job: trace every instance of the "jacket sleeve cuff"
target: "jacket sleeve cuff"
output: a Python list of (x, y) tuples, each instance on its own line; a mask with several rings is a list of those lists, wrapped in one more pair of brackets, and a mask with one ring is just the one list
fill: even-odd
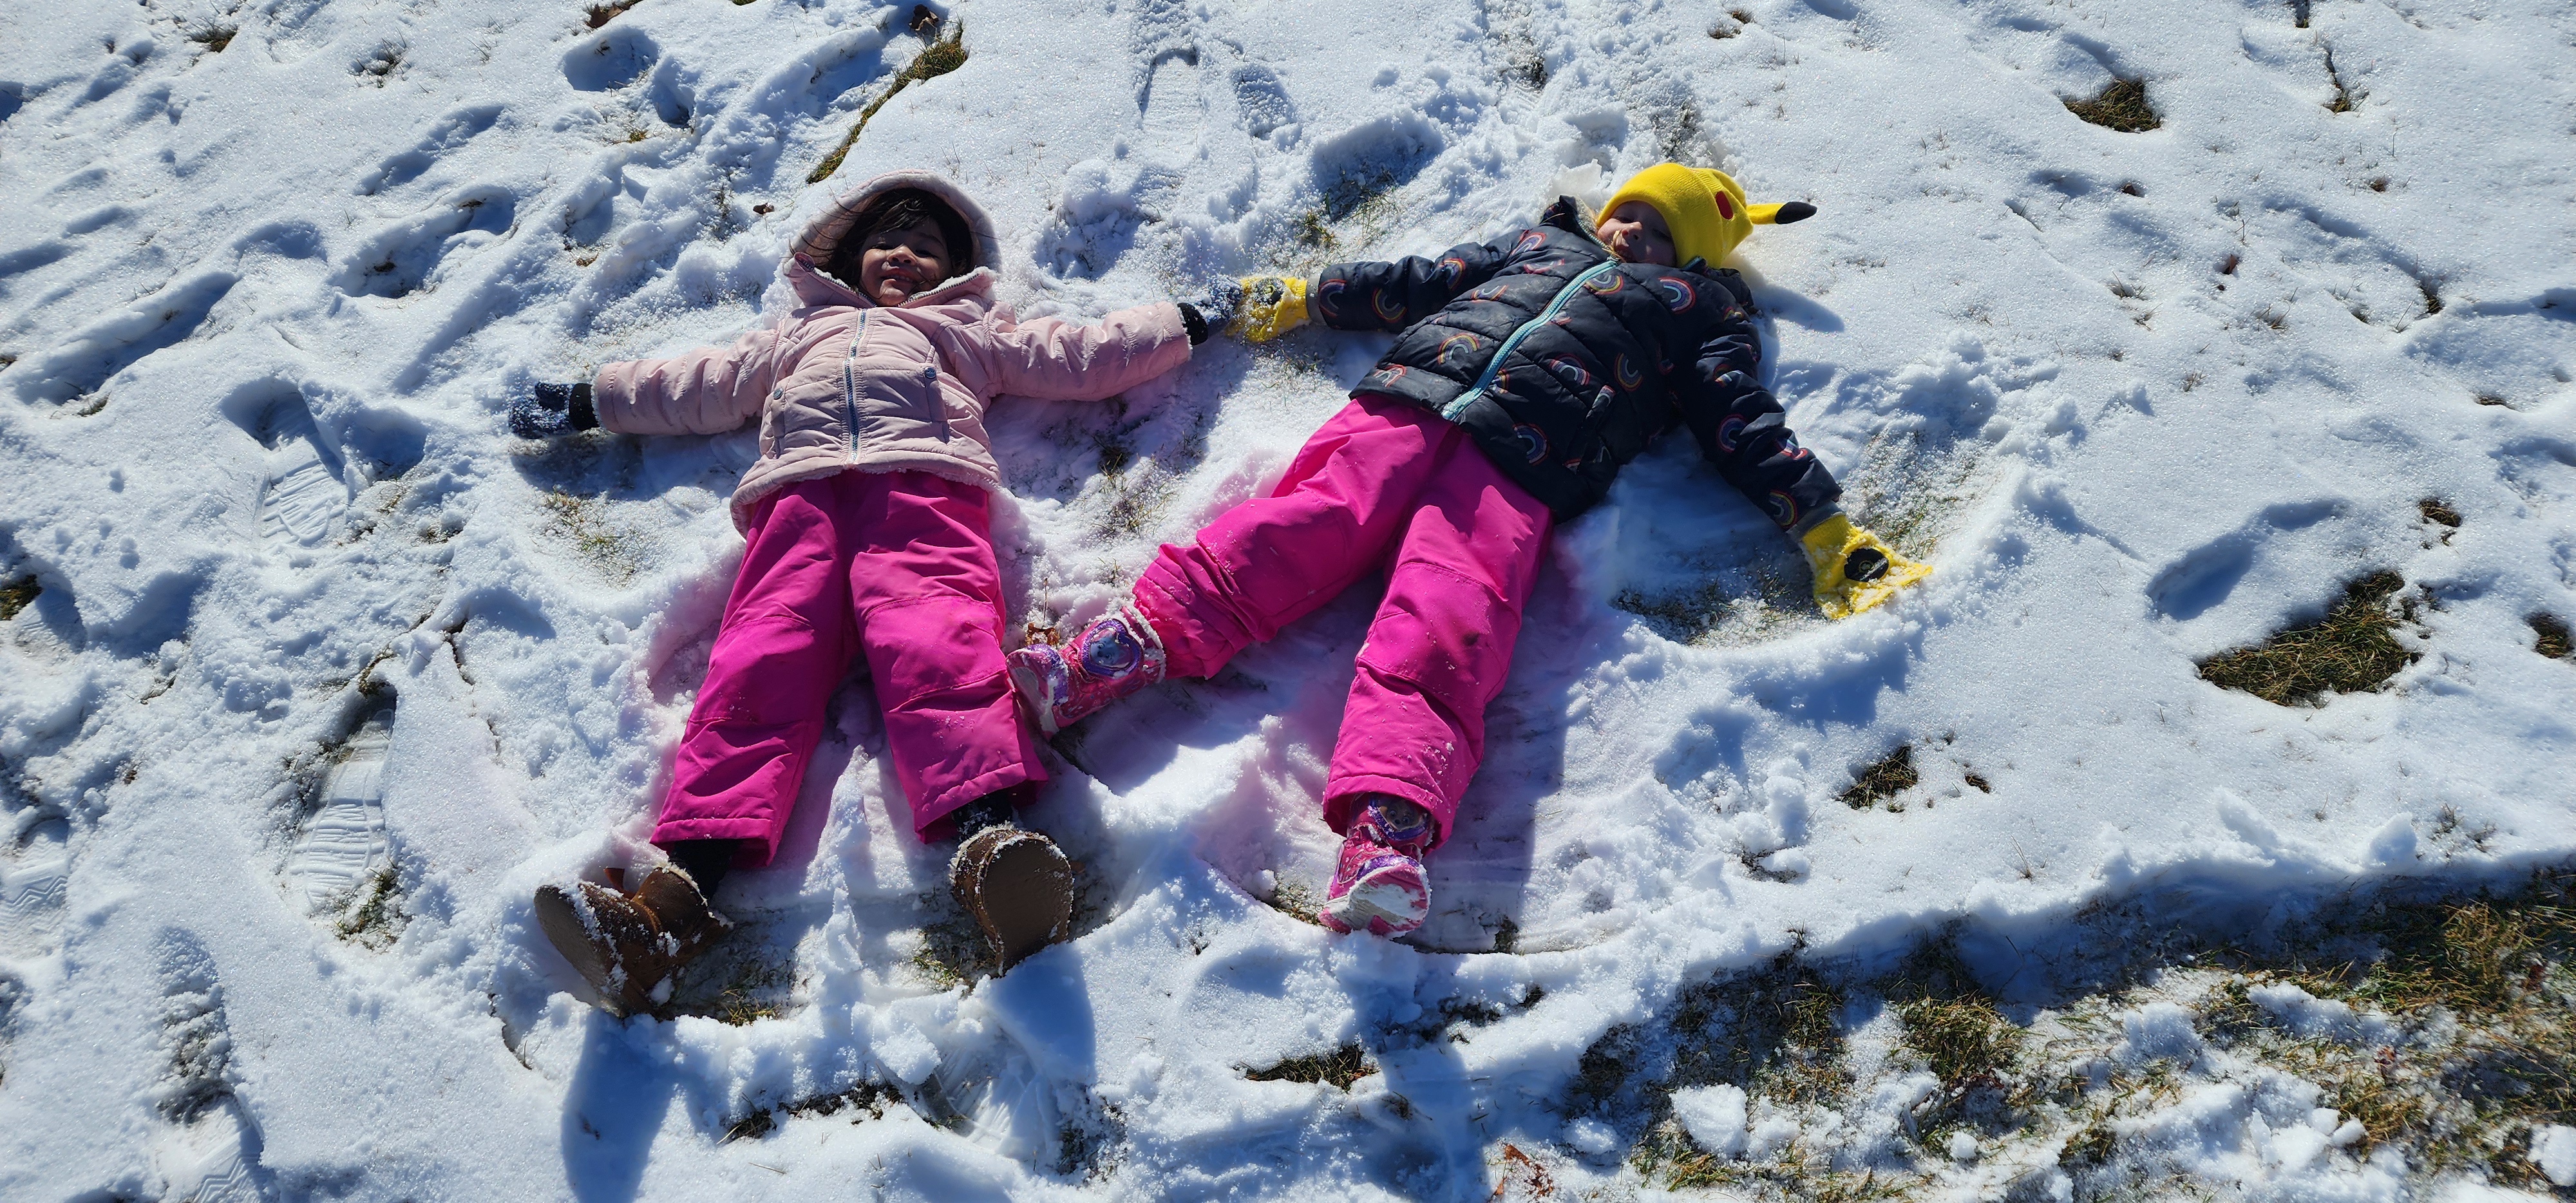
[(614, 363), (603, 365), (588, 384), (589, 400), (595, 425), (613, 432), (620, 432), (619, 418), (632, 411), (631, 373), (618, 370), (625, 365)]
[(1842, 513), (1838, 503), (1828, 502), (1801, 516), (1786, 532), (1792, 537), (1802, 539), (1807, 532), (1825, 521)]

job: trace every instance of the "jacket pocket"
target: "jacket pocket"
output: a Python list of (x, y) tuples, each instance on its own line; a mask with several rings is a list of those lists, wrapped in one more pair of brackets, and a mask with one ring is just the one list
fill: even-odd
[(949, 420), (936, 365), (913, 363), (893, 363), (881, 365), (863, 365), (857, 370), (858, 411), (862, 438), (886, 439), (933, 438), (944, 442), (949, 436)]

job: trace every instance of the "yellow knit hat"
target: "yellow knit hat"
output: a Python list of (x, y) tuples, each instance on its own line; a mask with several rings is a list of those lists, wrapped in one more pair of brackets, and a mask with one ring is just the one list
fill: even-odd
[(1665, 161), (1641, 171), (1624, 183), (1602, 207), (1604, 217), (1624, 203), (1640, 200), (1652, 206), (1663, 218), (1673, 239), (1679, 264), (1687, 267), (1695, 258), (1715, 267), (1759, 224), (1787, 224), (1813, 215), (1815, 208), (1805, 203), (1747, 205), (1742, 188), (1724, 172)]

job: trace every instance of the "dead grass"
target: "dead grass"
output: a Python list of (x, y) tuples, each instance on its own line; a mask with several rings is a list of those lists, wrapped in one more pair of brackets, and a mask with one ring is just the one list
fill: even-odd
[(2092, 99), (2081, 101), (2064, 101), (2065, 108), (2083, 120), (2118, 132), (2139, 132), (2159, 128), (2161, 119), (2148, 102), (2146, 86), (2143, 80), (2125, 79), (2115, 81)]
[[(2152, 1138), (2133, 1144), (2121, 1130), (2178, 1106), (2211, 1083), (2281, 1073), (2315, 1084), (2315, 1101), (2358, 1123), (2364, 1136), (2330, 1157), (2400, 1157), (2415, 1190), (2461, 1172), (2504, 1186), (2549, 1189), (2525, 1157), (2533, 1125), (2576, 1121), (2576, 869), (2541, 872), (2522, 890), (2473, 898), (2363, 893), (2318, 900), (2313, 922), (2266, 928), (2259, 950), (2195, 933), (2138, 926), (2155, 908), (2095, 916), (2104, 956), (2023, 1024), (2002, 1013), (1947, 937), (1921, 947), (1894, 968), (1863, 972), (1832, 986), (1831, 970), (1785, 958), (1764, 969), (1687, 987), (1660, 1019), (1615, 1028), (1584, 1053), (1565, 1112), (1599, 1117), (1634, 1135), (1628, 1165), (1646, 1185), (1675, 1190), (1725, 1188), (1751, 1200), (1845, 1200), (1906, 1196), (1950, 1170), (1944, 1136), (1965, 1129), (1996, 1150), (1995, 1166), (2028, 1162), (2005, 1148), (2053, 1149), (2079, 1200), (2223, 1196), (2229, 1184), (2203, 1179)], [(1943, 1085), (1908, 1116), (1906, 1150), (1887, 1157), (1797, 1140), (1778, 1153), (1725, 1159), (1698, 1149), (1668, 1110), (1673, 1091), (1724, 1081), (1742, 1086), (1765, 1114), (1842, 1115), (1920, 1061)], [(2202, 1060), (2106, 1061), (2143, 994), (2189, 1007), (2214, 1054)], [(1900, 1052), (1862, 1081), (1841, 1066), (1843, 991), (1887, 1000)], [(2305, 1035), (2253, 998), (2253, 986), (2282, 982), (2352, 1006), (2371, 1026)], [(2024, 1173), (1995, 1179), (1989, 1198), (2045, 1199), (2046, 1178)]]
[[(2377, 905), (2300, 935), (2287, 954), (2244, 964), (2203, 1017), (2213, 1039), (2237, 1052), (2318, 1084), (2322, 1100), (2361, 1123), (2366, 1133), (2355, 1155), (2383, 1143), (2405, 1149), (2408, 1163), (2424, 1174), (2479, 1167), (2492, 1178), (2538, 1186), (2537, 1173), (2521, 1159), (2520, 1142), (2531, 1125), (2576, 1120), (2576, 983), (2567, 972), (2576, 940), (2576, 875), (2563, 869), (2537, 875), (2526, 889), (2498, 897), (2413, 905)], [(2244, 983), (2269, 979), (2292, 983), (2318, 996), (2340, 1000), (2397, 1025), (2400, 1038), (2374, 1046), (2295, 1037), (2274, 1027), (2260, 1009), (2232, 1007), (2224, 999), (2245, 1000)]]
[(2442, 499), (2427, 496), (2418, 502), (2419, 513), (2424, 521), (2455, 529), (2462, 525), (2463, 519), (2459, 512)]
[(954, 71), (968, 62), (969, 54), (963, 44), (964, 22), (961, 18), (952, 25), (946, 37), (930, 43), (893, 77), (886, 91), (868, 104), (843, 140), (809, 175), (808, 183), (819, 183), (836, 172), (868, 123), (885, 104), (913, 83), (928, 80)]
[(217, 24), (208, 24), (196, 28), (185, 34), (189, 41), (204, 47), (211, 53), (222, 53), (238, 33), (237, 27)]
[(34, 576), (25, 576), (0, 584), (0, 622), (13, 620), (42, 593), (41, 587)]
[(1927, 1067), (1954, 1096), (1983, 1085), (1994, 1085), (2019, 1062), (2022, 1047), (2021, 1032), (2003, 1018), (1990, 1001), (1978, 994), (1948, 999), (1922, 998), (1899, 1004), (1898, 1013), (1906, 1045), (1924, 1058)]
[(2350, 92), (2335, 66), (2331, 49), (2324, 51), (2325, 66), (2334, 89), (2334, 96), (2325, 105), (2331, 113), (2344, 113), (2354, 111), (2356, 97)]
[(622, 586), (632, 581), (645, 562), (645, 547), (632, 535), (611, 521), (605, 499), (580, 496), (557, 488), (543, 495), (539, 500), (552, 517), (548, 530), (569, 542), (580, 558), (611, 584)]
[[(2576, 640), (2572, 640), (2569, 624), (2551, 614), (2542, 612), (2530, 615), (2527, 620), (2535, 636), (2534, 650), (2541, 656), (2556, 659), (2571, 659), (2571, 653), (2576, 653)], [(5, 595), (0, 595), (0, 618), (14, 613), (14, 608), (6, 608)]]
[(2406, 582), (2396, 572), (2380, 571), (2348, 584), (2344, 598), (2317, 624), (2282, 631), (2259, 645), (2218, 654), (2200, 663), (2200, 675), (2219, 687), (2239, 689), (2279, 705), (2314, 702), (2326, 694), (2376, 690), (2417, 657), (2398, 643), (2392, 634), (2412, 611), (2393, 604)]
[(1920, 776), (1912, 761), (1912, 747), (1908, 744), (1899, 747), (1857, 774), (1854, 784), (1841, 794), (1842, 801), (1853, 809), (1866, 810), (1917, 784)]
[(638, 4), (641, 0), (609, 0), (609, 2), (592, 5), (586, 10), (585, 17), (587, 28), (594, 30), (599, 29)]
[(1325, 1053), (1287, 1059), (1263, 1070), (1244, 1067), (1246, 1079), (1253, 1081), (1284, 1081), (1308, 1084), (1328, 1084), (1339, 1090), (1348, 1091), (1356, 1081), (1374, 1072), (1361, 1047), (1354, 1042)]
[(399, 878), (395, 867), (386, 866), (359, 888), (355, 906), (334, 925), (334, 930), (341, 938), (376, 951), (391, 948), (410, 918), (400, 908)]
[(899, 1101), (896, 1091), (872, 1081), (864, 1081), (843, 1091), (814, 1096), (767, 1108), (756, 1108), (729, 1126), (719, 1143), (761, 1139), (775, 1131), (785, 1117), (828, 1117), (849, 1110), (852, 1125), (882, 1117), (889, 1103)]

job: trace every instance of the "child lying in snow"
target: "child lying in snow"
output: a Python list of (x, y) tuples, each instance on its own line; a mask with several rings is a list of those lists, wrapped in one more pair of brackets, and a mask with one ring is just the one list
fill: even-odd
[(732, 518), (748, 540), (651, 840), (671, 855), (629, 895), (589, 883), (540, 888), (535, 906), (541, 928), (616, 1014), (664, 1002), (670, 976), (731, 926), (707, 901), (730, 865), (760, 866), (773, 857), (822, 727), (824, 707), (854, 653), (865, 655), (884, 716), (887, 751), (921, 837), (961, 839), (951, 883), (1005, 967), (1063, 933), (1070, 916), (1070, 865), (1049, 840), (1006, 823), (1045, 775), (1014, 705), (998, 636), (1003, 620), (987, 493), (999, 484), (982, 413), (993, 394), (1059, 399), (1106, 397), (1177, 367), (1209, 330), (1196, 308), (1163, 303), (1113, 313), (1094, 327), (1044, 319), (1021, 323), (992, 297), (996, 243), (988, 217), (948, 181), (923, 172), (882, 176), (842, 198), (807, 227), (780, 269), (798, 304), (782, 325), (677, 358), (607, 364), (588, 385), (540, 386), (511, 409), (512, 431), (533, 438), (597, 426), (624, 433), (717, 433), (760, 417), (759, 457), (731, 497)]
[(1483, 711), (1500, 690), (1549, 529), (1600, 502), (1620, 467), (1666, 429), (1685, 424), (1722, 476), (1806, 546), (1819, 605), (1836, 619), (1869, 608), (1929, 570), (1899, 558), (1837, 510), (1838, 484), (1785, 427), (1782, 409), (1757, 382), (1759, 346), (1738, 274), (1714, 266), (1756, 225), (1810, 216), (1807, 204), (1747, 206), (1738, 184), (1720, 172), (1664, 163), (1632, 177), (1588, 229), (1571, 199), (1560, 199), (1534, 228), (1488, 244), (1460, 244), (1439, 259), (1331, 265), (1313, 279), (1248, 278), (1234, 329), (1259, 342), (1317, 315), (1335, 329), (1404, 331), (1344, 409), (1309, 439), (1272, 492), (1215, 518), (1188, 547), (1165, 545), (1121, 609), (1083, 628), (1066, 646), (1032, 646), (1010, 653), (1012, 682), (1049, 733), (1168, 675), (1207, 677), (1249, 643), (1268, 639), (1372, 570), (1387, 570), (1387, 595), (1367, 633), (1325, 786), (1324, 819), (1346, 838), (1320, 919), (1333, 930), (1402, 935), (1428, 916), (1422, 854), (1445, 838), (1483, 749)]

